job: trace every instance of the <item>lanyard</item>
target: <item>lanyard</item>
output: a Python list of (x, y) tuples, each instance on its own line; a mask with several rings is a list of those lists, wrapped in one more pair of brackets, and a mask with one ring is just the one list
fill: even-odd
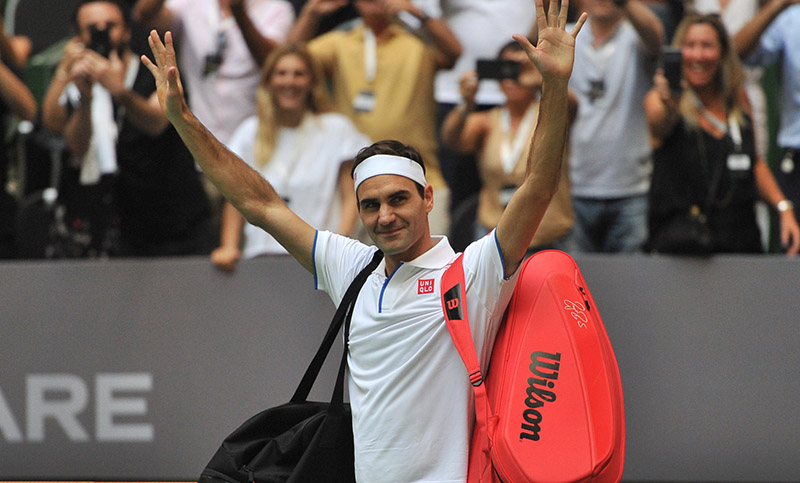
[(728, 116), (727, 120), (727, 124), (712, 114), (703, 104), (695, 93), (691, 92), (694, 102), (702, 116), (718, 130), (723, 133), (728, 133), (730, 136), (735, 146), (737, 152), (741, 152), (742, 142), (742, 137), (740, 127), (735, 115), (731, 112)]
[(512, 140), (511, 135), (511, 118), (510, 113), (507, 107), (503, 107), (500, 112), (500, 127), (501, 131), (500, 152), (500, 160), (504, 173), (508, 174), (512, 173), (517, 163), (526, 143), (529, 139), (531, 130), (533, 126), (538, 108), (538, 102), (531, 102), (526, 111), (522, 119)]
[(731, 113), (728, 117), (728, 121), (729, 133), (734, 143), (737, 152), (741, 152), (742, 146), (742, 137), (739, 124), (735, 116)]
[(375, 79), (377, 67), (377, 43), (376, 38), (371, 29), (365, 26), (364, 29), (364, 67), (366, 80), (368, 85), (371, 85)]

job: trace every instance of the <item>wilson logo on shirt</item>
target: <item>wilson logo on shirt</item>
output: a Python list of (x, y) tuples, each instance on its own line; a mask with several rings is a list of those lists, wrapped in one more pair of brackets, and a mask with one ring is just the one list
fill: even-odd
[(434, 293), (434, 279), (419, 279), (418, 282), (418, 295), (425, 294)]

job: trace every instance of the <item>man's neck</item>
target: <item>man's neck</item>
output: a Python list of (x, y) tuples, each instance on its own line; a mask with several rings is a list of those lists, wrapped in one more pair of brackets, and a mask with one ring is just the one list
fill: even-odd
[(392, 255), (385, 255), (386, 277), (390, 276), (401, 263), (409, 262), (417, 258), (427, 252), (435, 246), (438, 241), (429, 235), (426, 235), (414, 246), (405, 251), (404, 252)]
[(389, 36), (390, 30), (389, 28), (391, 24), (388, 19), (376, 18), (369, 18), (371, 19), (364, 18), (364, 22), (365, 28), (369, 28), (375, 36), (376, 40), (380, 41)]
[(594, 39), (594, 46), (598, 47), (604, 44), (612, 37), (619, 25), (623, 21), (623, 16), (595, 18), (592, 19), (590, 25)]

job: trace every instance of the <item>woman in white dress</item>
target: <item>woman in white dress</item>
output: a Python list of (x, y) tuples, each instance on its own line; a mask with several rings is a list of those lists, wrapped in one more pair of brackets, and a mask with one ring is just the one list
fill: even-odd
[[(349, 166), (357, 151), (371, 142), (344, 115), (327, 111), (327, 103), (311, 56), (303, 46), (285, 45), (274, 50), (264, 65), (261, 85), (256, 93), (257, 114), (243, 121), (234, 134), (228, 147), (267, 179), (295, 213), (320, 230), (329, 230), (348, 235), (353, 231), (357, 221), (356, 203)], [(264, 255), (287, 253), (277, 241), (258, 227), (248, 224), (244, 217), (227, 201), (222, 209), (220, 245), (211, 255), (212, 264), (221, 269), (232, 272), (240, 258), (252, 258)]]

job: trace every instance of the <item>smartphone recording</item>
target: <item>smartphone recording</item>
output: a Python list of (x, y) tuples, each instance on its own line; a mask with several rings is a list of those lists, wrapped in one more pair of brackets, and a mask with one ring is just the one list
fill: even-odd
[(664, 46), (662, 49), (662, 66), (663, 72), (669, 84), (670, 89), (674, 92), (678, 92), (681, 91), (682, 68), (682, 54), (679, 48), (668, 46)]
[(498, 59), (478, 59), (476, 67), (477, 74), (479, 79), (493, 79), (497, 80), (508, 79), (518, 79), (521, 69), (521, 64), (517, 61)]
[(111, 50), (111, 43), (108, 29), (100, 29), (95, 24), (90, 27), (90, 41), (87, 47), (92, 50), (105, 57), (109, 57)]

